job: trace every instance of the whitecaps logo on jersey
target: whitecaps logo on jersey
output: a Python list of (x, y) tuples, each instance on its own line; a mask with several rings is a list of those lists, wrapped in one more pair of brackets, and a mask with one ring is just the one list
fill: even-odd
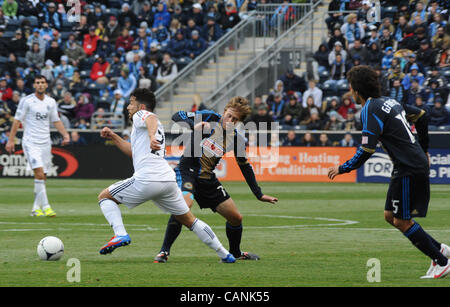
[(370, 159), (368, 159), (364, 165), (364, 177), (373, 177), (373, 176), (390, 178), (392, 173), (393, 168), (393, 164), (391, 160), (387, 154), (379, 152), (377, 152), (372, 155)]

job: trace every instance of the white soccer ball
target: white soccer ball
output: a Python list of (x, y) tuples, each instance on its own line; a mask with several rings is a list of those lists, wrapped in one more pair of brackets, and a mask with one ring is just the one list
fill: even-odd
[(40, 241), (37, 247), (37, 253), (40, 259), (43, 260), (50, 261), (54, 261), (58, 260), (63, 256), (64, 252), (64, 247), (63, 243), (59, 238), (52, 236), (47, 236)]

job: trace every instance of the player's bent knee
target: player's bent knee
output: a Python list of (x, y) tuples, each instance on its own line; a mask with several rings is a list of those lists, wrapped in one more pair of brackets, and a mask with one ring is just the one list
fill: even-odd
[(230, 225), (235, 226), (239, 226), (241, 225), (243, 220), (243, 216), (241, 214), (237, 213), (238, 214), (233, 214), (233, 215), (228, 217), (227, 220)]
[(385, 221), (394, 226), (394, 222), (393, 221), (394, 219), (392, 211), (384, 211), (384, 217)]
[(403, 232), (405, 232), (415, 223), (411, 220), (405, 220), (394, 218), (393, 221), (393, 225), (398, 229)]
[(190, 211), (182, 215), (177, 215), (175, 216), (176, 220), (185, 226), (189, 228), (191, 228), (195, 220), (195, 216)]
[(98, 201), (99, 201), (106, 198), (111, 199), (111, 196), (108, 190), (109, 189), (104, 189), (103, 191), (99, 193), (98, 197)]

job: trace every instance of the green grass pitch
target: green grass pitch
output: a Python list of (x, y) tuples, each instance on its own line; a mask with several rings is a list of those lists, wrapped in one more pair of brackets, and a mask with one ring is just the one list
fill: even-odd
[[(240, 261), (234, 264), (220, 264), (214, 252), (203, 245), (192, 232), (184, 229), (174, 246), (168, 264), (153, 264), (153, 257), (159, 251), (168, 217), (150, 202), (131, 210), (121, 206), (125, 225), (132, 239), (132, 245), (118, 249), (111, 255), (99, 255), (98, 250), (112, 235), (112, 230), (107, 224), (97, 204), (96, 195), (115, 180), (81, 180), (51, 179), (46, 183), (50, 202), (57, 213), (57, 218), (29, 217), (33, 198), (33, 179), (0, 179), (0, 286), (250, 286), (289, 286), (450, 286), (450, 278), (439, 280), (420, 280), (431, 262), (399, 232), (382, 220), (387, 184), (262, 183), (263, 192), (280, 198), (278, 204), (272, 205), (257, 201), (245, 183), (223, 183), (225, 187), (237, 204), (244, 218), (243, 250), (254, 252), (261, 256), (261, 261)], [(443, 185), (433, 185), (431, 201), (427, 219), (417, 219), (424, 229), (440, 241), (450, 243), (450, 187)], [(38, 261), (36, 246), (40, 239), (47, 235), (58, 236), (65, 244), (65, 254), (59, 262)], [(210, 225), (227, 248), (224, 218), (208, 210), (200, 210), (195, 203), (193, 212)], [(381, 266), (381, 282), (370, 283), (367, 279), (367, 261), (372, 258), (379, 259)], [(81, 267), (81, 282), (67, 282), (67, 261), (71, 258), (79, 259)]]

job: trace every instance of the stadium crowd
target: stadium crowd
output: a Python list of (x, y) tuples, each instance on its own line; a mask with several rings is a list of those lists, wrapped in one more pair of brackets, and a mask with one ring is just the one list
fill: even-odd
[[(345, 73), (354, 65), (365, 64), (374, 67), (379, 74), (384, 96), (388, 96), (404, 104), (410, 104), (426, 110), (429, 117), (429, 130), (450, 131), (450, 30), (449, 17), (450, 1), (431, 0), (427, 1), (402, 0), (398, 1), (386, 0), (380, 1), (381, 7), (380, 21), (376, 23), (374, 1), (332, 0), (329, 5), (327, 17), (325, 21), (328, 32), (328, 39), (320, 44), (318, 50), (306, 56), (306, 71), (301, 77), (290, 68), (276, 82), (273, 88), (265, 95), (255, 98), (251, 120), (257, 122), (277, 122), (285, 129), (317, 131), (317, 130), (346, 131), (361, 130), (360, 113), (361, 107), (355, 104), (350, 94)], [(320, 140), (314, 140), (309, 132), (300, 140), (296, 140), (295, 133), (291, 132), (284, 141), (285, 145), (319, 146), (327, 143), (326, 134), (320, 136)], [(342, 146), (350, 142), (344, 138), (341, 144), (337, 143), (333, 144)]]
[[(110, 117), (101, 117), (107, 112), (127, 121), (126, 100), (136, 87), (145, 87), (155, 91), (158, 87), (174, 78), (180, 70), (238, 23), (245, 12), (255, 9), (257, 1), (223, 0), (204, 1), (112, 0), (80, 1), (81, 14), (77, 20), (63, 0), (2, 0), (0, 4), (0, 131), (9, 131), (19, 100), (33, 91), (33, 77), (38, 74), (44, 75), (49, 81), (49, 94), (57, 101), (61, 118), (67, 128), (89, 129), (112, 123)], [(94, 112), (99, 118), (91, 128), (91, 118)], [(8, 138), (4, 132), (1, 137)]]

